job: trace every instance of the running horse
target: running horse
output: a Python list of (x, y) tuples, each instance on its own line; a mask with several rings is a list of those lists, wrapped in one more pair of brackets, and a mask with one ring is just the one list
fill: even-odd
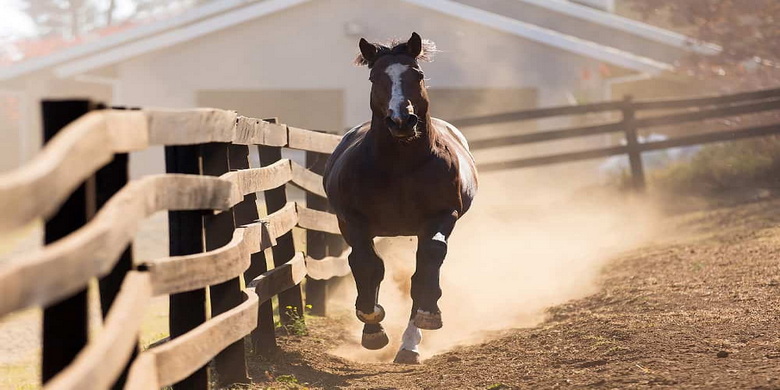
[(340, 230), (352, 250), (348, 258), (357, 289), (356, 316), (364, 325), (361, 343), (366, 349), (382, 349), (389, 341), (381, 323), (386, 313), (378, 301), (379, 286), (384, 276), (384, 263), (376, 252), (373, 239), (377, 237), (400, 236), (417, 236), (416, 272), (411, 279), (411, 295), (413, 302), (410, 321), (402, 337), (402, 345), (395, 358), (396, 363), (419, 364), (418, 346), (422, 337), (421, 329), (432, 330), (443, 327), (438, 301), (442, 294), (440, 283), (440, 270), (447, 252), (448, 240), (458, 219), (469, 209), (477, 189), (477, 172), (465, 138), (455, 127), (442, 120), (431, 117), (423, 72), (417, 62), (431, 60), (436, 45), (414, 33), (408, 41), (382, 45), (370, 43), (363, 39), (359, 41), (360, 54), (356, 60), (357, 65), (368, 65), (372, 85), (370, 94), (371, 120), (348, 131), (328, 160), (324, 173), (324, 187), (331, 205), (337, 217)]

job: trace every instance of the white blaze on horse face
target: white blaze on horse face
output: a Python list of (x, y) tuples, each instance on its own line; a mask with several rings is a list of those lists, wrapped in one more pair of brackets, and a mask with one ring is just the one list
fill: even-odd
[[(391, 114), (391, 119), (395, 119), (400, 118), (401, 110), (404, 108), (409, 112), (413, 112), (413, 107), (410, 101), (407, 100), (403, 94), (402, 83), (402, 74), (409, 69), (409, 65), (397, 64), (392, 64), (385, 69), (385, 73), (391, 78), (391, 98), (388, 106), (388, 110)], [(408, 103), (406, 107), (402, 107), (404, 103)]]
[(414, 352), (419, 352), (418, 347), (421, 341), (422, 337), (422, 333), (420, 329), (413, 324), (413, 321), (410, 321), (407, 327), (402, 336), (402, 344), (401, 349), (403, 349)]

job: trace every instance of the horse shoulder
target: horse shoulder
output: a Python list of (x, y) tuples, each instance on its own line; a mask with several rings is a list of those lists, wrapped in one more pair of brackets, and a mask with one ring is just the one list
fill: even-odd
[(467, 140), (460, 130), (459, 130), (453, 125), (441, 119), (437, 118), (431, 118), (434, 123), (434, 127), (439, 131), (454, 138), (466, 151), (469, 151), (469, 145)]
[(453, 125), (443, 120), (436, 118), (432, 118), (435, 128), (444, 139), (449, 148), (453, 162), (457, 162), (457, 172), (463, 195), (470, 200), (476, 195), (478, 184), (478, 179), (475, 161), (470, 152), (468, 143), (464, 135)]
[(344, 187), (355, 181), (350, 178), (357, 173), (352, 162), (355, 156), (354, 150), (358, 147), (364, 138), (370, 122), (366, 122), (353, 128), (347, 132), (327, 160), (325, 168), (323, 172), (323, 185), (330, 202), (337, 214), (350, 202), (350, 189)]
[(370, 122), (365, 122), (351, 129), (344, 134), (341, 140), (327, 160), (323, 175), (324, 180), (327, 182), (328, 178), (334, 170), (339, 171), (344, 162), (344, 158), (347, 151), (352, 148), (364, 138), (365, 132), (370, 124)]

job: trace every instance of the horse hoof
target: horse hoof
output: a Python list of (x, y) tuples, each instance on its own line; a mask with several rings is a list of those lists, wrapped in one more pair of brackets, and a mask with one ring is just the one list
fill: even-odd
[(374, 309), (373, 313), (366, 314), (359, 310), (356, 310), (356, 317), (361, 321), (366, 324), (379, 324), (385, 317), (385, 311), (382, 306), (377, 304)]
[(429, 330), (433, 330), (440, 329), (443, 325), (440, 313), (432, 313), (418, 310), (414, 317), (413, 324), (417, 327), (421, 329)]
[(404, 349), (400, 349), (394, 359), (394, 363), (401, 364), (420, 364), (419, 353), (411, 351)]
[(371, 350), (376, 350), (380, 349), (384, 347), (389, 343), (389, 339), (387, 335), (383, 329), (378, 332), (372, 333), (363, 333), (362, 336), (361, 345), (365, 348)]

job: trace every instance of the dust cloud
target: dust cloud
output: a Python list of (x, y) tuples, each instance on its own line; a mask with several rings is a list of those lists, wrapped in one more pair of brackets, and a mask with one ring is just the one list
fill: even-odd
[[(533, 326), (543, 320), (545, 308), (596, 292), (596, 280), (602, 266), (613, 257), (647, 242), (654, 235), (657, 213), (642, 199), (615, 194), (593, 193), (577, 189), (581, 176), (569, 170), (552, 167), (533, 171), (483, 174), (480, 179), (480, 190), (473, 208), (459, 222), (449, 242), (449, 252), (441, 271), (443, 298), (439, 301), (445, 327), (436, 331), (424, 331), (420, 352), (423, 359), (459, 346), (480, 343), (499, 336), (501, 330)], [(348, 333), (352, 339), (331, 353), (351, 360), (384, 362), (391, 361), (400, 345), (400, 337), (408, 321), (411, 305), (409, 294), (410, 277), (414, 271), (416, 238), (378, 239), (377, 246), (386, 266), (386, 276), (380, 291), (380, 302), (388, 313), (383, 323), (391, 340), (390, 345), (379, 351), (369, 351), (360, 347), (361, 323), (350, 314)], [(332, 304), (344, 313), (354, 310), (355, 288), (351, 280), (339, 289)]]

